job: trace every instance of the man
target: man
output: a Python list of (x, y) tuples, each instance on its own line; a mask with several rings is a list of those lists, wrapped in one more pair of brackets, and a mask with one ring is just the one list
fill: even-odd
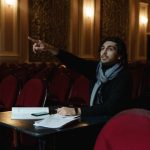
[(55, 56), (61, 60), (61, 62), (70, 67), (83, 74), (91, 80), (91, 89), (90, 106), (73, 108), (67, 107), (62, 107), (57, 109), (57, 113), (63, 115), (94, 115), (111, 116), (126, 108), (130, 99), (131, 93), (132, 82), (131, 81), (131, 77), (127, 67), (127, 56), (126, 47), (124, 43), (120, 38), (116, 37), (109, 37), (104, 40), (101, 45), (100, 52), (99, 50), (100, 60), (98, 61), (85, 60), (76, 56), (63, 50), (59, 50), (59, 49), (40, 40), (36, 40), (29, 37), (32, 42), (34, 42), (33, 47), (33, 52), (36, 53), (36, 52), (49, 51)]

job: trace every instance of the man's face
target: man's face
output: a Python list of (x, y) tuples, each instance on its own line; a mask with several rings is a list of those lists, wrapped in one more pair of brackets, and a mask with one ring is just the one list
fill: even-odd
[(102, 64), (112, 64), (117, 62), (120, 58), (120, 56), (118, 55), (116, 43), (111, 41), (106, 41), (102, 46), (100, 52), (100, 57)]

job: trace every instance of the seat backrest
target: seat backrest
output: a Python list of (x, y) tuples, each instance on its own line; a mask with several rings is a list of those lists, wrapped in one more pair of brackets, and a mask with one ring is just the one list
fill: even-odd
[(141, 89), (142, 81), (143, 73), (145, 66), (145, 64), (143, 63), (138, 62), (134, 62), (129, 64), (129, 69), (131, 73), (132, 79), (132, 83), (133, 81), (132, 86), (132, 100), (136, 100), (140, 97), (141, 93)]
[(46, 91), (46, 87), (42, 79), (32, 78), (26, 82), (23, 87), (17, 99), (16, 106), (31, 107), (37, 107), (42, 106), (43, 103), (45, 99)]
[(85, 105), (89, 105), (89, 81), (85, 76), (81, 75), (77, 77), (74, 81), (71, 87), (71, 88), (68, 100), (68, 104), (71, 105), (75, 105), (80, 106)]
[(141, 90), (141, 97), (142, 99), (150, 101), (150, 64), (147, 64), (145, 68), (144, 69), (142, 81)]
[[(16, 106), (21, 107), (39, 107), (44, 106), (44, 104), (46, 97), (46, 86), (44, 82), (41, 78), (32, 78), (26, 82), (23, 87), (17, 99)], [(18, 138), (20, 138), (20, 144), (25, 144), (23, 145), (29, 144), (27, 145), (32, 144), (36, 144), (36, 140), (31, 137), (27, 135), (22, 133)]]
[(149, 110), (141, 109), (130, 109), (121, 112), (109, 120), (104, 126), (100, 132), (97, 138), (95, 143), (94, 150), (100, 150), (98, 149), (105, 150), (149, 150), (150, 148), (150, 112)]
[(47, 101), (50, 101), (47, 103), (55, 102), (57, 104), (63, 104), (67, 103), (65, 102), (68, 96), (68, 94), (70, 86), (70, 78), (67, 72), (66, 68), (64, 68), (61, 66), (56, 68), (55, 68), (52, 73), (51, 77), (48, 82), (48, 97)]
[(14, 104), (16, 100), (18, 93), (18, 82), (15, 76), (11, 75), (9, 75), (4, 78), (3, 79), (0, 84), (0, 104), (2, 109), (3, 107), (3, 110), (11, 110), (11, 108)]

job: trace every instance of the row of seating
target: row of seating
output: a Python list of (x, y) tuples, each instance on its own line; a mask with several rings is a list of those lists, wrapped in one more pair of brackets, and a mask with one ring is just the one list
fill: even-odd
[(81, 105), (88, 105), (89, 103), (89, 82), (87, 78), (77, 73), (72, 70), (68, 69), (63, 65), (59, 65), (61, 66), (45, 67), (40, 71), (28, 78), (24, 75), (25, 76), (22, 80), (22, 73), (21, 76), (18, 72), (12, 73), (10, 73), (4, 77), (3, 78), (0, 83), (0, 101), (1, 111), (7, 110), (11, 110), (12, 105), (13, 106), (31, 106), (39, 106), (60, 105)]
[(18, 75), (20, 77), (24, 76), (22, 75), (26, 76), (27, 77), (25, 78), (30, 77), (44, 69), (45, 68), (52, 67), (56, 64), (51, 63), (47, 64), (49, 63), (1, 63), (0, 66), (0, 81), (7, 75), (11, 73), (14, 74)]
[[(6, 79), (2, 81), (6, 76), (11, 74), (11, 75), (15, 76), (17, 81), (14, 80), (13, 82), (19, 82), (19, 84), (17, 84), (15, 90), (20, 91), (25, 83), (30, 79), (33, 78), (40, 78), (46, 82), (47, 92), (48, 90), (47, 96), (47, 100), (46, 102), (48, 105), (53, 103), (54, 101), (54, 104), (63, 104), (68, 105), (69, 103), (76, 104), (86, 104), (88, 105), (89, 98), (88, 91), (89, 84), (87, 79), (79, 74), (73, 71), (68, 69), (62, 65), (59, 67), (54, 64), (48, 64), (44, 63), (36, 64), (35, 63), (29, 64), (26, 63), (22, 64), (0, 64), (0, 81), (2, 88), (4, 83), (6, 87), (5, 81)], [(129, 63), (129, 68), (131, 72), (133, 79), (133, 84), (132, 99), (134, 100), (141, 99), (142, 101), (146, 100), (149, 100), (150, 96), (150, 65), (149, 63), (141, 62), (131, 62), (133, 63)], [(7, 97), (11, 96), (11, 95), (15, 91), (11, 90), (10, 90), (8, 96), (7, 93), (7, 89), (6, 92)], [(0, 92), (0, 97), (4, 97), (5, 91), (3, 88), (4, 92)], [(9, 107), (7, 106), (7, 110), (11, 108), (12, 103), (10, 101)], [(13, 83), (14, 84), (10, 84), (9, 88), (14, 88), (12, 87), (16, 85)], [(81, 81), (85, 83), (80, 84), (78, 84), (82, 82)], [(72, 94), (68, 94), (70, 93), (72, 89)], [(72, 84), (74, 87), (71, 88)], [(0, 100), (1, 104), (2, 100)], [(85, 91), (82, 90), (85, 89)], [(9, 77), (12, 78), (14, 77)]]
[(133, 81), (132, 94), (132, 99), (131, 104), (132, 102), (132, 107), (134, 107), (150, 109), (150, 99), (149, 101), (150, 97), (150, 62), (131, 62), (133, 63), (129, 63), (129, 69), (130, 69)]
[(29, 80), (24, 84), (23, 88), (19, 90), (19, 84), (16, 77), (12, 75), (8, 75), (1, 81), (0, 86), (0, 105), (1, 111), (5, 111), (12, 110), (10, 109), (14, 106), (20, 107), (21, 106), (31, 106), (29, 107), (38, 106), (42, 106), (42, 100), (45, 99), (46, 91), (46, 86), (45, 86), (43, 81), (40, 79), (33, 78)]
[[(67, 69), (64, 65), (60, 65), (59, 67), (54, 68), (51, 74), (50, 79), (48, 79), (48, 97), (46, 102), (52, 104), (53, 101), (56, 106), (56, 104), (65, 105), (89, 105), (89, 80), (84, 76), (74, 71), (75, 70)], [(49, 105), (48, 103), (47, 105)]]
[[(21, 64), (6, 64), (2, 63), (4, 64), (0, 64), (0, 82), (1, 82), (3, 78), (10, 74), (14, 75), (17, 79), (18, 82), (19, 80), (19, 90), (21, 89), (26, 82), (27, 81), (32, 78), (40, 78), (46, 81), (47, 83), (48, 95), (47, 99), (48, 99), (47, 103), (48, 102), (52, 103), (52, 100), (55, 104), (56, 100), (59, 103), (66, 104), (72, 101), (72, 103), (83, 104), (88, 104), (88, 100), (89, 96), (86, 92), (88, 92), (87, 88), (89, 83), (85, 77), (73, 71), (68, 69), (62, 65), (59, 68), (57, 65), (53, 64), (41, 63), (37, 64), (33, 63), (29, 64), (25, 63)], [(129, 64), (129, 68), (131, 72), (133, 80), (133, 84), (132, 99), (134, 100), (141, 99), (148, 100), (150, 97), (150, 63), (148, 62), (130, 62)], [(74, 84), (74, 90), (72, 91), (76, 91), (76, 95), (75, 93), (73, 93), (69, 95), (70, 86)], [(77, 97), (77, 95), (79, 95), (85, 99), (83, 100), (78, 97), (74, 101), (74, 97)], [(82, 79), (83, 84), (78, 85)], [(85, 91), (81, 92), (83, 89), (85, 89)], [(73, 82), (76, 81), (76, 83)]]

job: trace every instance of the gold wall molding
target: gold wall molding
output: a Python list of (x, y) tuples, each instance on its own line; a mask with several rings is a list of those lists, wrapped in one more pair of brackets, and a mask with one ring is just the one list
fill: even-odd
[[(73, 53), (83, 58), (88, 59), (93, 59), (97, 58), (98, 52), (100, 32), (100, 0), (78, 0), (76, 1), (71, 1), (71, 14), (70, 38), (69, 48), (71, 49), (72, 53)], [(93, 15), (89, 16), (87, 16), (86, 12), (83, 11), (87, 8), (93, 10)]]
[(0, 3), (0, 61), (3, 62), (23, 62), (27, 61), (28, 41), (27, 37), (28, 35), (28, 1), (20, 0), (15, 2), (14, 5), (7, 5), (5, 1), (6, 0), (1, 0)]
[(18, 23), (17, 25), (18, 19), (18, 13), (17, 15), (18, 7), (18, 3), (15, 4), (15, 6), (10, 6), (6, 4), (4, 0), (1, 0), (0, 5), (0, 37), (0, 57), (9, 56), (18, 56)]
[(140, 16), (142, 11), (143, 14), (145, 18), (146, 16), (147, 20), (150, 16), (149, 12), (150, 10), (149, 6), (150, 2), (146, 1), (145, 2), (138, 0), (129, 0), (130, 12), (129, 16), (130, 20), (129, 25), (129, 56), (130, 56), (129, 60), (132, 61), (146, 61), (147, 59), (147, 39), (148, 27), (150, 23), (146, 22), (148, 23), (142, 24), (140, 21)]

